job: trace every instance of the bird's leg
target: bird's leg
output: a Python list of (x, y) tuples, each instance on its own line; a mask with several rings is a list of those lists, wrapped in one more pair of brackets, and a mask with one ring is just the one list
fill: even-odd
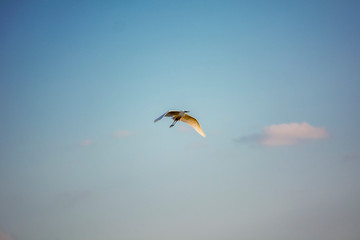
[(173, 120), (175, 121), (170, 125), (170, 129), (172, 127), (176, 124), (177, 120)]

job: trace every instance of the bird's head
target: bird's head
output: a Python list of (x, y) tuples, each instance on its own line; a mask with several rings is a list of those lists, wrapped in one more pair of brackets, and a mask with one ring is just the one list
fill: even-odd
[(184, 113), (187, 113), (191, 111), (189, 111), (184, 111)]

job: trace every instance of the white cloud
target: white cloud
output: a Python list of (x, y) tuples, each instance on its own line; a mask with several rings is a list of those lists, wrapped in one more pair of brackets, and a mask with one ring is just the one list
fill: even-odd
[(236, 140), (236, 141), (241, 142), (254, 142), (254, 141), (266, 146), (276, 146), (293, 145), (303, 141), (310, 140), (316, 140), (328, 138), (329, 134), (327, 130), (323, 127), (315, 127), (305, 122), (301, 123), (288, 123), (268, 126), (264, 128), (261, 134), (257, 134), (246, 136)]
[(292, 145), (304, 140), (319, 139), (323, 139), (329, 137), (328, 131), (323, 127), (314, 127), (304, 121), (302, 124), (296, 123), (282, 124), (276, 125), (272, 125), (264, 128), (263, 131), (261, 141), (260, 139), (261, 144), (269, 146)]
[(132, 134), (130, 131), (126, 130), (121, 130), (113, 133), (114, 137), (121, 139), (131, 136)]

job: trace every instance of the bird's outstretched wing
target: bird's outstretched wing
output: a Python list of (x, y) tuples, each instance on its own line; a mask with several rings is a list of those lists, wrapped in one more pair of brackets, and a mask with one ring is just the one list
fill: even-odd
[(171, 117), (177, 115), (179, 115), (181, 111), (169, 111), (164, 115), (167, 117)]
[(200, 126), (200, 125), (196, 119), (187, 114), (185, 114), (185, 116), (180, 119), (182, 121), (188, 124), (194, 128), (201, 136), (206, 137), (206, 136), (202, 130)]
[(169, 111), (165, 113), (153, 121), (156, 122), (160, 120), (164, 117), (171, 117), (180, 113), (180, 111)]

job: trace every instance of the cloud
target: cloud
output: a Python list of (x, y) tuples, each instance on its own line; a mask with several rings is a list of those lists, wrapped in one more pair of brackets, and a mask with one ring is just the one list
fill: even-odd
[(126, 130), (122, 130), (114, 132), (113, 136), (116, 138), (122, 139), (128, 137), (132, 135), (132, 133), (130, 131)]
[(329, 137), (329, 134), (325, 128), (321, 127), (314, 127), (304, 121), (302, 124), (297, 123), (283, 124), (277, 125), (273, 125), (263, 128), (263, 137), (261, 140), (261, 144), (269, 146), (288, 145), (292, 145), (297, 143), (302, 140), (319, 139), (323, 139)]
[(86, 147), (87, 146), (93, 145), (94, 144), (93, 140), (89, 139), (86, 139), (80, 142), (80, 146)]
[(11, 236), (0, 231), (0, 240), (13, 240), (13, 238)]
[(305, 122), (301, 123), (290, 123), (275, 125), (268, 126), (263, 129), (261, 134), (255, 134), (247, 136), (242, 137), (236, 140), (238, 142), (256, 142), (262, 145), (267, 146), (276, 146), (293, 145), (303, 141), (324, 139), (329, 137), (328, 131), (323, 127), (315, 127)]

